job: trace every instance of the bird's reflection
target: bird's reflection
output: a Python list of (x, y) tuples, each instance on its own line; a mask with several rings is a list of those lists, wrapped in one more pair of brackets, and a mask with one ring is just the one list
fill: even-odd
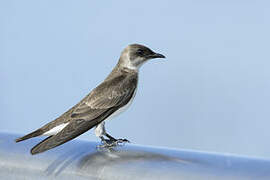
[[(134, 149), (134, 150), (123, 148), (125, 147), (119, 147), (112, 149), (102, 149), (95, 152), (90, 153), (86, 154), (79, 160), (78, 165), (78, 169), (81, 171), (93, 172), (89, 174), (102, 174), (105, 169), (127, 169), (128, 166), (135, 163), (137, 168), (142, 168), (148, 166), (152, 166), (155, 164), (169, 163), (167, 162), (177, 164), (182, 166), (190, 162), (181, 159), (168, 156), (156, 153), (139, 150)], [(159, 163), (152, 163), (157, 162)], [(130, 166), (133, 167), (135, 166)]]
[(137, 163), (141, 163), (145, 164), (157, 161), (160, 163), (165, 162), (170, 162), (179, 163), (185, 165), (188, 161), (173, 157), (161, 154), (151, 152), (147, 152), (139, 149), (124, 146), (120, 146), (112, 148), (97, 148), (92, 144), (87, 145), (79, 146), (61, 155), (55, 160), (50, 164), (46, 170), (46, 174), (50, 176), (52, 175), (55, 176), (59, 175), (61, 172), (70, 166), (75, 167), (76, 171), (80, 172), (85, 171), (89, 171), (94, 173), (92, 174), (99, 174), (105, 168), (124, 166), (128, 164), (136, 162)]

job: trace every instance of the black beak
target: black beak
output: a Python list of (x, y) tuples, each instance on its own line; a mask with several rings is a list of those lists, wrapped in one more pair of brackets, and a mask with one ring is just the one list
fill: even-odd
[(161, 54), (157, 53), (153, 53), (155, 54), (152, 54), (148, 57), (152, 59), (157, 58), (165, 58), (165, 56)]

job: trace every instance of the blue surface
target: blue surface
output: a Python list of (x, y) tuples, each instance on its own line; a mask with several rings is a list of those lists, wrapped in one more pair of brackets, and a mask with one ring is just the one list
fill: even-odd
[(34, 139), (15, 144), (14, 140), (18, 135), (0, 133), (0, 178), (4, 179), (91, 179), (118, 180), (145, 179), (149, 180), (154, 179), (166, 179), (213, 180), (269, 180), (270, 176), (269, 168), (270, 164), (269, 160), (241, 157), (228, 154), (227, 155), (174, 149), (138, 146), (127, 144), (110, 150), (106, 149), (96, 149), (97, 143), (84, 141), (75, 140), (46, 152), (32, 156), (29, 151), (41, 138)]

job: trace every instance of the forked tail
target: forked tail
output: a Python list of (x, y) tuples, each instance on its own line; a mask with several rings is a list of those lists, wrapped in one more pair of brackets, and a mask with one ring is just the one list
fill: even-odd
[(36, 137), (42, 135), (44, 132), (40, 129), (37, 130), (22, 137), (16, 139), (15, 142), (18, 142), (26, 140), (30, 138)]

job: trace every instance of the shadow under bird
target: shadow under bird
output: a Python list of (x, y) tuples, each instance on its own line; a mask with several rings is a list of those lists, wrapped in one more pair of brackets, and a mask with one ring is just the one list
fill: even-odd
[(96, 126), (95, 132), (96, 136), (100, 138), (104, 145), (104, 147), (109, 146), (116, 145), (123, 142), (129, 142), (125, 139), (117, 139), (108, 134), (105, 129), (105, 124), (104, 120), (106, 120), (125, 110), (131, 103), (136, 93), (139, 69), (146, 61), (156, 58), (165, 58), (165, 56), (161, 54), (153, 52), (152, 50), (145, 46), (137, 44), (131, 44), (122, 51), (119, 61), (112, 71), (103, 82), (94, 89), (76, 105), (56, 119), (33, 132), (17, 139), (16, 142), (19, 142), (31, 138), (39, 136), (49, 136), (31, 149), (31, 154), (35, 154), (43, 152), (60, 145), (78, 136)]

